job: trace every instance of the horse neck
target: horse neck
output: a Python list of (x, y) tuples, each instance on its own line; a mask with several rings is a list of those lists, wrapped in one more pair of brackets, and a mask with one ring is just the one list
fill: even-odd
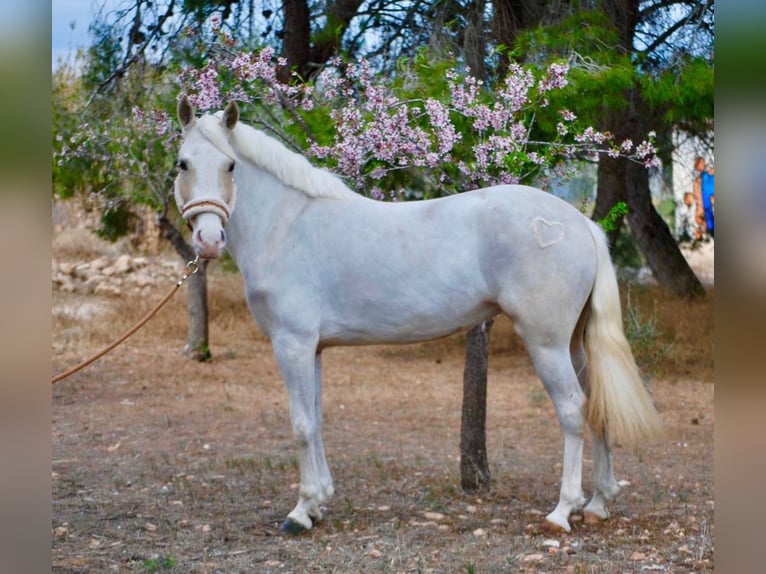
[(271, 174), (249, 162), (243, 161), (238, 163), (236, 180), (237, 188), (237, 204), (229, 224), (231, 237), (235, 244), (231, 245), (233, 253), (239, 250), (237, 243), (246, 242), (248, 251), (254, 248), (267, 248), (271, 235), (276, 227), (283, 228), (294, 220), (312, 199), (303, 193), (288, 186)]

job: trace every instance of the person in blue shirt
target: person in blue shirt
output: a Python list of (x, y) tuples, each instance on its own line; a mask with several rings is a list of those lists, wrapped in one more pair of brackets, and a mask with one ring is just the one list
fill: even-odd
[(703, 157), (696, 157), (694, 164), (694, 169), (696, 174), (693, 186), (693, 193), (696, 205), (696, 209), (695, 220), (702, 235), (706, 237), (714, 237), (714, 170), (712, 166), (706, 168), (706, 163)]
[(700, 176), (701, 180), (701, 191), (704, 214), (707, 231), (712, 238), (714, 235), (714, 204), (715, 200), (714, 183), (714, 170), (713, 166), (709, 166), (706, 170), (702, 172)]

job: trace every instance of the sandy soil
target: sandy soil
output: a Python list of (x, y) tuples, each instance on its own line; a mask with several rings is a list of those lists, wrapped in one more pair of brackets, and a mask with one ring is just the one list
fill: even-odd
[[(590, 526), (574, 518), (572, 533), (551, 535), (543, 530), (542, 516), (556, 505), (561, 467), (561, 434), (550, 403), (508, 321), (499, 319), (492, 333), (489, 391), (488, 439), (493, 491), (477, 497), (460, 492), (458, 455), (463, 347), (461, 335), (417, 346), (329, 349), (324, 356), (325, 442), (337, 489), (321, 523), (309, 534), (296, 538), (279, 536), (276, 529), (297, 500), (297, 467), (283, 387), (268, 344), (248, 316), (237, 276), (214, 266), (210, 273), (212, 362), (201, 364), (183, 358), (185, 302), (179, 297), (131, 341), (81, 373), (52, 388), (53, 571), (58, 573), (111, 572), (247, 573), (256, 572), (696, 572), (714, 569), (712, 318), (712, 295), (694, 304), (676, 300), (656, 288), (632, 288), (631, 302), (659, 324), (646, 358), (655, 375), (650, 384), (668, 431), (658, 444), (614, 448), (618, 479), (627, 481), (609, 522)], [(160, 286), (147, 295), (91, 296), (53, 291), (53, 371), (57, 373), (105, 344), (166, 291)], [(591, 462), (586, 445), (584, 488), (589, 489)]]

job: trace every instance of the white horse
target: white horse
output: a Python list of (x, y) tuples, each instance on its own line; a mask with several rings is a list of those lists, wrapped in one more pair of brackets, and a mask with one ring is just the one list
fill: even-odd
[[(249, 307), (261, 330), (269, 337), (288, 392), (292, 428), (299, 452), (300, 488), (298, 502), (281, 527), (290, 534), (310, 529), (322, 516), (321, 505), (335, 492), (322, 441), (321, 351), (330, 346), (424, 341), (465, 330), (502, 312), (510, 316), (555, 407), (564, 436), (562, 482), (558, 504), (546, 518), (549, 524), (569, 532), (568, 516), (582, 507), (587, 521), (608, 518), (606, 503), (618, 494), (610, 452), (610, 440), (625, 444), (656, 435), (662, 426), (650, 396), (643, 385), (622, 328), (618, 287), (605, 238), (599, 227), (567, 203), (543, 191), (523, 186), (497, 186), (432, 200), (395, 203), (377, 202), (354, 193), (337, 176), (316, 167), (267, 135), (239, 122), (239, 111), (234, 101), (222, 112), (197, 118), (185, 96), (178, 103), (178, 116), (183, 129), (175, 191), (177, 205), (192, 228), (192, 243), (199, 257), (213, 259), (227, 246), (243, 275)], [(586, 506), (582, 488), (583, 433), (586, 420), (593, 434), (594, 494)]]

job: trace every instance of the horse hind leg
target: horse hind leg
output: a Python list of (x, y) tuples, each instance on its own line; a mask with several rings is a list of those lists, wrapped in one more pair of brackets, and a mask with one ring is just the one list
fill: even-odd
[(592, 432), (593, 473), (594, 489), (592, 498), (583, 509), (584, 521), (592, 524), (599, 523), (611, 516), (606, 505), (619, 494), (620, 488), (614, 475), (611, 450), (604, 435)]
[(570, 358), (569, 350), (566, 346), (554, 347), (545, 346), (533, 347), (527, 345), (537, 372), (553, 402), (557, 417), (564, 434), (563, 465), (559, 501), (554, 510), (545, 517), (550, 526), (569, 532), (571, 528), (568, 519), (571, 513), (582, 508), (586, 501), (582, 488), (582, 464), (583, 436), (585, 421), (584, 411), (585, 395), (580, 385)]
[[(583, 510), (584, 521), (591, 524), (598, 523), (608, 518), (610, 514), (607, 508), (607, 503), (616, 497), (620, 489), (614, 475), (612, 454), (604, 434), (592, 431), (593, 481), (593, 496)], [(587, 397), (587, 358), (583, 342), (583, 335), (587, 311), (580, 320), (573, 336), (570, 348), (571, 359), (580, 385)]]

